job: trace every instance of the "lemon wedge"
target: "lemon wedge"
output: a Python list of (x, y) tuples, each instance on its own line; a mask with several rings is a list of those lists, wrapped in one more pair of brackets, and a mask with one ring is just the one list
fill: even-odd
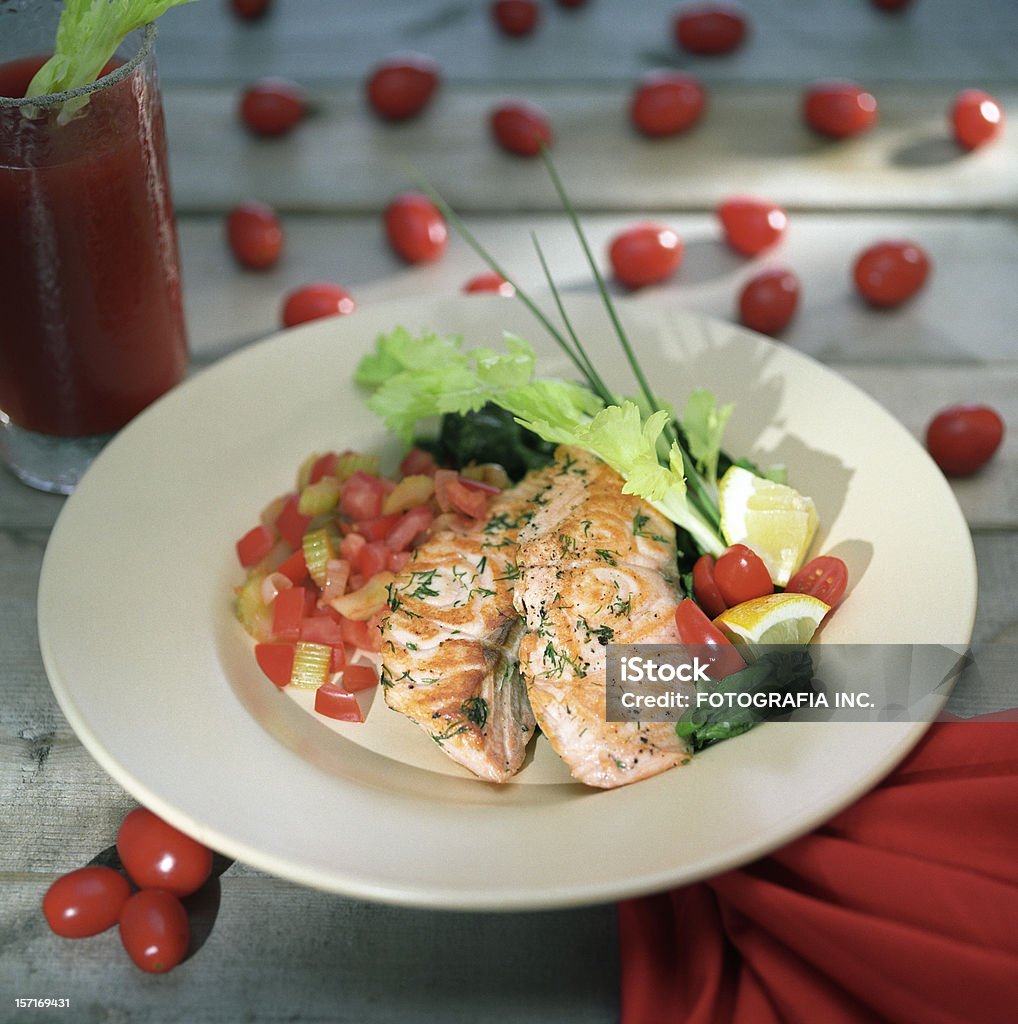
[(720, 525), (725, 540), (730, 544), (742, 543), (754, 550), (763, 561), (775, 585), (784, 586), (803, 562), (817, 529), (818, 521), (814, 502), (791, 487), (762, 478), (741, 467), (733, 466), (719, 480)]
[(714, 619), (714, 623), (733, 643), (748, 644), (808, 644), (831, 606), (810, 595), (793, 593), (777, 593), (753, 599), (729, 608)]

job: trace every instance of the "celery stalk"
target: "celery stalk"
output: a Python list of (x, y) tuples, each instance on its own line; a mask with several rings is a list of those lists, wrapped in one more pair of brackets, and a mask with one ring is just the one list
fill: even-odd
[(291, 673), (290, 684), (299, 688), (316, 689), (329, 679), (331, 659), (331, 649), (328, 645), (308, 642), (298, 642), (295, 646), (293, 666)]

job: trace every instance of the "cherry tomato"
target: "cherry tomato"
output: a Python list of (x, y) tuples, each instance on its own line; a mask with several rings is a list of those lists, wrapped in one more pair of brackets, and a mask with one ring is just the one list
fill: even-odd
[(766, 199), (744, 196), (737, 196), (725, 200), (716, 208), (727, 244), (743, 255), (754, 256), (775, 245), (783, 236), (788, 224), (787, 214), (780, 206)]
[(130, 884), (125, 876), (112, 868), (101, 866), (88, 866), (69, 872), (53, 882), (43, 897), (42, 906), (44, 915), (52, 931), (58, 935), (68, 938), (81, 938), (99, 934), (117, 923), (121, 910), (131, 893)]
[(550, 147), (554, 140), (550, 124), (544, 112), (534, 104), (524, 101), (512, 101), (500, 105), (493, 110), (490, 121), (491, 130), (497, 143), (506, 151), (520, 156), (533, 157), (539, 155), (542, 146)]
[(868, 130), (876, 123), (878, 116), (878, 106), (875, 97), (853, 82), (817, 83), (806, 92), (803, 105), (803, 115), (807, 124), (817, 133), (833, 139), (842, 139), (858, 135)]
[(307, 104), (304, 90), (296, 83), (282, 79), (261, 79), (246, 89), (241, 97), (240, 116), (247, 129), (257, 135), (267, 137), (281, 136), (291, 131), (307, 112)]
[(684, 248), (681, 239), (673, 230), (655, 223), (641, 223), (622, 231), (610, 243), (609, 258), (615, 277), (624, 285), (630, 288), (637, 288), (662, 282), (674, 274), (681, 262)]
[(746, 19), (742, 7), (732, 3), (696, 3), (680, 9), (674, 21), (674, 34), (677, 45), (693, 54), (713, 56), (727, 54), (742, 45), (746, 35)]
[(704, 554), (695, 562), (692, 570), (693, 588), (694, 597), (707, 616), (713, 619), (723, 612), (728, 606), (717, 587), (714, 577), (715, 558), (709, 554)]
[(430, 57), (417, 53), (389, 57), (376, 67), (367, 80), (365, 87), (367, 99), (372, 109), (382, 118), (391, 121), (401, 121), (415, 117), (427, 106), (440, 83), (439, 65)]
[(120, 937), (125, 949), (138, 968), (150, 973), (164, 973), (174, 968), (185, 958), (190, 938), (190, 927), (186, 911), (178, 898), (171, 893), (161, 889), (144, 889), (133, 894), (124, 905), (120, 918)]
[(116, 846), (122, 865), (132, 880), (141, 888), (156, 888), (165, 890), (179, 896), (186, 896), (198, 890), (211, 874), (213, 858), (211, 850), (178, 830), (144, 807), (137, 807), (125, 817), (118, 832)]
[(926, 430), (926, 447), (933, 459), (945, 474), (951, 476), (965, 476), (973, 474), (985, 465), (1000, 446), (1004, 433), (1004, 422), (995, 410), (985, 405), (963, 404), (946, 408), (933, 417)]
[(533, 0), (494, 0), (491, 6), (491, 13), (495, 23), (501, 32), (507, 36), (518, 37), (529, 35), (534, 31), (540, 19), (541, 10), (539, 4)]
[(798, 305), (800, 290), (799, 280), (793, 272), (784, 268), (770, 268), (759, 273), (748, 280), (742, 289), (739, 298), (739, 320), (743, 325), (761, 333), (774, 336), (784, 330), (793, 317)]
[(282, 312), (282, 322), (285, 327), (291, 327), (305, 322), (324, 317), (350, 314), (356, 309), (356, 303), (347, 290), (340, 286), (329, 282), (313, 282), (292, 291), (285, 296)]
[(665, 137), (686, 131), (700, 120), (706, 104), (706, 92), (701, 83), (692, 76), (678, 72), (664, 70), (651, 72), (642, 79), (632, 97), (629, 110), (630, 122), (644, 135), (654, 138)]
[(244, 20), (257, 20), (264, 16), (268, 11), (271, 5), (271, 0), (230, 0), (230, 7), (235, 16)]
[(994, 98), (984, 91), (976, 89), (967, 89), (960, 92), (953, 102), (950, 114), (950, 118), (954, 136), (959, 145), (968, 150), (976, 149), (996, 139), (1002, 131), (1005, 119), (1002, 107)]
[(930, 269), (930, 260), (924, 250), (916, 244), (908, 241), (887, 240), (877, 243), (867, 248), (859, 254), (853, 268), (853, 278), (857, 289), (862, 297), (873, 306), (885, 308), (894, 307), (908, 300), (923, 287)]
[(714, 567), (714, 580), (721, 595), (729, 607), (763, 596), (773, 593), (773, 585), (768, 571), (762, 559), (750, 548), (743, 544), (735, 544), (730, 547), (718, 558)]
[(256, 201), (246, 201), (236, 206), (229, 212), (226, 222), (227, 240), (234, 257), (241, 266), (252, 269), (267, 269), (276, 264), (282, 252), (284, 240), (283, 230), (279, 217), (271, 207)]
[(811, 595), (824, 602), (833, 609), (841, 600), (846, 590), (848, 579), (848, 571), (844, 561), (834, 555), (817, 556), (801, 568), (791, 577), (786, 587), (786, 592)]
[(685, 597), (677, 606), (674, 617), (680, 640), (683, 645), (698, 648), (696, 655), (710, 662), (707, 672), (714, 680), (720, 679), (747, 666), (736, 648), (710, 620), (694, 600)]
[(478, 275), (467, 281), (463, 287), (464, 293), (494, 293), (501, 296), (508, 297), (515, 295), (515, 288), (499, 274), (495, 272), (486, 272)]
[(448, 229), (440, 211), (427, 196), (416, 192), (405, 192), (395, 197), (388, 205), (384, 214), (384, 226), (387, 239), (392, 249), (407, 262), (412, 264), (436, 261), (444, 253), (448, 242)]

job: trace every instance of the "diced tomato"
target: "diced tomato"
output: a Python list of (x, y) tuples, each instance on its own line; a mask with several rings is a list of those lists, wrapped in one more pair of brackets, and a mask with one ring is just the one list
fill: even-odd
[(434, 513), (429, 505), (418, 505), (399, 515), (399, 522), (390, 530), (385, 538), (386, 545), (390, 550), (395, 552), (404, 551), (409, 548), (416, 537), (430, 526), (434, 519)]
[(330, 718), (343, 721), (362, 722), (363, 718), (355, 696), (346, 690), (331, 683), (324, 683), (316, 690), (314, 707), (316, 712)]
[(308, 480), (309, 484), (315, 483), (326, 476), (336, 476), (336, 467), (339, 457), (336, 452), (329, 452), (320, 456), (313, 464), (310, 471)]
[(341, 624), (338, 618), (330, 614), (324, 613), (307, 616), (301, 621), (299, 629), (300, 640), (307, 642), (329, 645), (342, 644), (343, 640), (343, 634)]
[(383, 540), (397, 524), (401, 517), (401, 513), (393, 513), (380, 515), (373, 518), (359, 521), (354, 524), (354, 531), (362, 535), (370, 542)]
[(291, 588), (280, 591), (272, 603), (272, 636), (279, 640), (296, 640), (300, 637), (302, 620), (313, 605), (313, 596), (309, 602), (310, 593), (305, 587), (295, 586)]
[(354, 562), (358, 554), (364, 547), (367, 543), (366, 538), (359, 534), (355, 533), (350, 533), (343, 537), (339, 544), (338, 553), (341, 558), (349, 562)]
[(339, 511), (353, 519), (359, 521), (375, 518), (381, 515), (382, 505), (386, 490), (384, 482), (378, 477), (358, 469), (345, 482), (340, 498)]
[[(446, 512), (454, 510), (472, 518), (480, 518), (486, 513), (489, 496), (477, 487), (468, 487), (466, 482), (455, 471), (445, 470), (437, 470), (435, 476), (435, 492), (436, 500), (441, 511)], [(470, 484), (478, 483), (470, 480)]]
[(261, 643), (255, 645), (255, 657), (259, 666), (272, 683), (278, 687), (283, 688), (289, 684), (293, 665), (295, 647), (294, 643)]
[(380, 645), (380, 635), (377, 641), (371, 634), (373, 626), (371, 620), (359, 621), (348, 619), (344, 617), (341, 622), (343, 641), (346, 647), (369, 651)]
[(267, 557), (274, 545), (276, 539), (273, 532), (267, 525), (258, 525), (249, 530), (236, 543), (237, 555), (241, 565), (245, 568), (249, 568), (257, 564)]
[(397, 573), (402, 572), (406, 565), (410, 562), (412, 555), (411, 551), (394, 551), (390, 553), (387, 567), (390, 572)]
[(298, 548), (279, 565), (276, 570), (288, 578), (296, 585), (303, 583), (308, 577), (308, 572), (302, 549)]
[(419, 448), (412, 448), (403, 459), (399, 467), (401, 476), (421, 474), (431, 476), (436, 472), (437, 465), (431, 453)]
[(343, 686), (347, 691), (355, 692), (370, 688), (377, 685), (379, 681), (378, 671), (371, 665), (348, 665), (343, 672)]
[(298, 509), (299, 496), (295, 493), (288, 496), (276, 521), (276, 528), (285, 541), (293, 548), (301, 548), (303, 535), (311, 521), (313, 517), (309, 515), (302, 515)]
[(329, 672), (333, 674), (340, 672), (344, 669), (346, 662), (346, 656), (345, 645), (341, 643), (331, 645), (331, 658)]
[(354, 570), (366, 581), (378, 573), (384, 571), (387, 567), (390, 548), (382, 541), (368, 542), (356, 555), (354, 561)]

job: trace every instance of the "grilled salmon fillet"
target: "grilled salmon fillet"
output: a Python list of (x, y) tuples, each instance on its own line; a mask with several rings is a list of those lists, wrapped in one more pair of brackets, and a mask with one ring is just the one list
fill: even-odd
[(540, 728), (579, 782), (609, 789), (654, 775), (687, 761), (690, 753), (670, 723), (606, 722), (606, 644), (679, 644), (673, 613), (679, 598), (674, 525), (641, 499), (621, 493), (622, 478), (597, 458), (580, 450), (562, 447), (545, 473), (546, 484), (536, 496), (536, 509), (517, 533), (517, 575), (513, 589), (514, 605), (527, 624), (518, 654), (530, 703)]
[(465, 527), (441, 531), (417, 548), (412, 559), (390, 587), (389, 612), (382, 624), (382, 681), (386, 703), (424, 729), (448, 756), (486, 781), (504, 782), (521, 769), (528, 744), (535, 731), (535, 720), (519, 674), (518, 649), (525, 626), (513, 603), (513, 587), (516, 577), (516, 536), (535, 511), (532, 499), (546, 488), (549, 469), (538, 470), (492, 500), (487, 519)]

